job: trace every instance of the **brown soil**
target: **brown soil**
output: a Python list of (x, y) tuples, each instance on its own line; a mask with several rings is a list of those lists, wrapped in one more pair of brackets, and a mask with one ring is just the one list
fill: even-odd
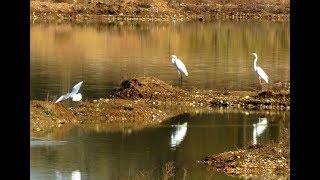
[(75, 1), (69, 0), (51, 1), (42, 1), (36, 0), (34, 1), (30, 1), (30, 19), (49, 19), (72, 20), (80, 21), (85, 20), (99, 19), (108, 20), (150, 20), (154, 21), (173, 20), (201, 20), (199, 21), (217, 19), (257, 19), (280, 20), (290, 20), (290, 0), (268, 0), (264, 1), (258, 0), (250, 0), (246, 1), (242, 0), (231, 1), (219, 0), (124, 0), (120, 1), (110, 0), (98, 1), (94, 0), (90, 1), (79, 0)]
[(158, 79), (153, 77), (137, 77), (139, 78), (135, 78), (128, 80), (124, 80), (115, 90), (114, 96), (119, 98), (128, 99), (153, 99), (157, 100), (164, 101), (171, 99), (175, 99), (181, 97), (183, 97), (187, 95), (186, 91), (182, 89), (173, 87)]

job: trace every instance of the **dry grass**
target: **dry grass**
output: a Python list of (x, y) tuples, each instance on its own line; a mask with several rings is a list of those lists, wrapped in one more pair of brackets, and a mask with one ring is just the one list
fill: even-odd
[(138, 173), (134, 175), (133, 180), (152, 180), (152, 172), (154, 171), (150, 171), (142, 170), (138, 172)]
[[(161, 169), (162, 169), (162, 174), (160, 179), (163, 180), (175, 179), (175, 168), (174, 163), (173, 161), (169, 161), (163, 165)], [(130, 174), (128, 179), (139, 180), (149, 180), (153, 179), (154, 175), (154, 170), (156, 169), (153, 169), (149, 170), (140, 170), (135, 174), (132, 177)], [(186, 179), (187, 172), (185, 168), (184, 170), (184, 174), (183, 179)]]
[(172, 161), (170, 161), (166, 163), (162, 169), (162, 179), (165, 180), (174, 179), (174, 170), (175, 172), (174, 162)]

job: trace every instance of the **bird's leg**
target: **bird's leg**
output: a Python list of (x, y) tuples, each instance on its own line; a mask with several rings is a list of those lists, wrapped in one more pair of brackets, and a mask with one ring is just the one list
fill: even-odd
[(261, 92), (263, 89), (263, 87), (260, 76), (259, 78), (259, 82), (261, 87)]
[(262, 85), (261, 78), (259, 76), (259, 80), (261, 87)]
[(179, 77), (179, 87), (181, 87), (181, 82), (180, 84), (181, 80), (181, 75), (180, 71), (178, 71)]

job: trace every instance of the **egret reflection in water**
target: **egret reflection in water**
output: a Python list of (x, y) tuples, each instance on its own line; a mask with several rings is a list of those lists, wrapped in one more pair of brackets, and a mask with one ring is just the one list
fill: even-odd
[(175, 128), (173, 132), (171, 134), (171, 147), (174, 148), (178, 146), (183, 140), (185, 137), (187, 130), (187, 122), (184, 122), (186, 123), (175, 125), (173, 125)]
[(67, 141), (61, 141), (51, 140), (43, 138), (30, 138), (30, 147), (39, 146), (56, 146), (63, 145), (67, 143)]
[(81, 172), (78, 170), (72, 171), (71, 173), (71, 177), (70, 179), (70, 174), (65, 172), (63, 172), (63, 173), (57, 170), (55, 170), (55, 176), (57, 180), (67, 179), (76, 180), (81, 180)]
[(267, 118), (263, 117), (265, 118), (259, 118), (259, 122), (254, 124), (253, 125), (253, 144), (257, 144), (257, 137), (258, 137), (264, 132), (267, 127)]
[(72, 171), (71, 179), (74, 180), (81, 180), (81, 174), (79, 170), (74, 170), (76, 171)]

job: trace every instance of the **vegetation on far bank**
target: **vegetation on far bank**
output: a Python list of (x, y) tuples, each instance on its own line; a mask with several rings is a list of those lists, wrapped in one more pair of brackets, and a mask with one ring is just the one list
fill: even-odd
[(96, 19), (113, 20), (150, 20), (154, 21), (173, 20), (201, 20), (199, 21), (215, 19), (257, 19), (280, 20), (290, 20), (290, 0), (269, 0), (265, 1), (259, 0), (238, 0), (234, 1), (216, 0), (133, 0), (124, 0), (120, 1), (112, 0), (59, 0), (47, 1), (35, 0), (30, 2), (30, 18), (35, 19), (55, 19), (84, 20)]

